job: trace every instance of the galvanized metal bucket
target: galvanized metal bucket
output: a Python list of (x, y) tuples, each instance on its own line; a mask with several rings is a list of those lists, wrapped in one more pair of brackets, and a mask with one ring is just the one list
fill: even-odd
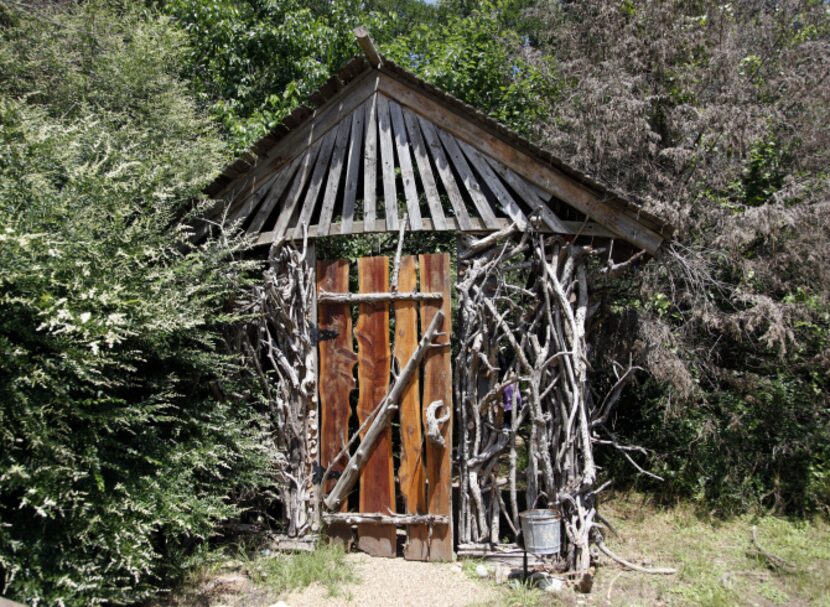
[(520, 513), (521, 525), (525, 548), (527, 552), (538, 555), (558, 554), (560, 550), (561, 540), (561, 512), (555, 509), (533, 509)]

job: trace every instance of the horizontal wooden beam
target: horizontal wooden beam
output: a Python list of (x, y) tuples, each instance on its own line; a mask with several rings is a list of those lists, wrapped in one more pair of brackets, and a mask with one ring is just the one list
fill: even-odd
[(326, 524), (339, 523), (352, 525), (361, 524), (376, 524), (381, 525), (386, 524), (402, 526), (411, 525), (437, 525), (441, 524), (445, 525), (449, 524), (449, 517), (444, 515), (422, 514), (409, 515), (401, 514), (363, 513), (325, 513), (321, 516)]
[(352, 294), (354, 293), (338, 293), (323, 291), (319, 291), (317, 297), (318, 303), (361, 304), (359, 303), (379, 303), (397, 301), (441, 301), (444, 296), (440, 293), (402, 292), (390, 292), (368, 293)]
[[(541, 233), (547, 234), (556, 233), (573, 236), (577, 235), (602, 238), (615, 238), (616, 234), (597, 223), (592, 221), (561, 221), (566, 231), (562, 232), (553, 232), (547, 225), (539, 225), (535, 228)], [(498, 217), (496, 229), (487, 228), (480, 218), (471, 218), (471, 229), (462, 231), (467, 233), (480, 234), (486, 234), (507, 228), (512, 222), (508, 219)], [(372, 229), (364, 229), (364, 221), (354, 221), (348, 234), (381, 233), (398, 233), (398, 230), (387, 229), (385, 220), (374, 220)], [(260, 233), (255, 245), (260, 246), (270, 245), (274, 239), (274, 233), (271, 231)], [(286, 238), (290, 240), (303, 240), (303, 231), (301, 227), (296, 227), (287, 231)], [(446, 231), (461, 231), (455, 218), (446, 217)], [(422, 231), (436, 231), (431, 220), (427, 218), (422, 218)], [(341, 223), (335, 223), (330, 226), (330, 235), (341, 235)], [(308, 238), (319, 238), (317, 225), (313, 225), (308, 228)]]

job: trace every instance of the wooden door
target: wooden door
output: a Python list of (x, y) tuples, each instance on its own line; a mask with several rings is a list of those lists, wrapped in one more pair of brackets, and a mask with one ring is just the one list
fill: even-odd
[[(401, 257), (397, 293), (389, 293), (390, 260), (385, 257), (368, 257), (357, 260), (357, 295), (389, 294), (385, 301), (368, 303), (365, 299), (342, 303), (321, 303), (318, 308), (321, 466), (325, 469), (388, 393), (393, 358), (397, 369), (403, 368), (416, 351), (421, 336), (439, 309), (445, 314), (440, 333), (422, 361), (422, 383), (416, 372), (403, 392), (394, 421), (378, 438), (360, 472), (357, 496), (342, 502), (344, 512), (351, 502), (354, 512), (386, 516), (385, 524), (363, 523), (357, 524), (357, 547), (374, 556), (394, 557), (397, 553), (397, 527), (407, 531), (403, 554), (409, 560), (451, 560), (453, 553), (451, 486), (452, 417), (439, 427), (444, 447), (426, 439), (424, 428), (427, 405), (441, 399), (445, 407), (452, 408), (452, 381), (449, 343), (451, 330), (450, 258), (446, 253)], [(317, 262), (317, 292), (348, 293), (350, 266), (345, 260)], [(387, 520), (399, 511), (403, 515), (425, 515), (429, 522), (406, 525)], [(398, 296), (418, 292), (419, 276), (421, 293), (440, 293), (442, 299), (418, 302)], [(329, 535), (343, 539), (351, 537), (351, 527), (342, 522), (328, 526)], [(348, 460), (348, 454), (331, 466), (335, 474), (342, 471)], [(331, 479), (323, 483), (324, 493), (332, 489)], [(355, 386), (358, 396), (353, 407)]]

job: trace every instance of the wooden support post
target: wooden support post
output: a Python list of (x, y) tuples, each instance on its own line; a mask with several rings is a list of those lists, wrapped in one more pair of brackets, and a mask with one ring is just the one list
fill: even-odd
[[(310, 345), (310, 360), (311, 364), (308, 372), (313, 378), (315, 382), (306, 417), (306, 434), (307, 470), (311, 473), (320, 462), (320, 417), (319, 402), (317, 386), (319, 365), (317, 350), (312, 341)], [(318, 312), (316, 301), (316, 246), (314, 240), (306, 243), (306, 264), (310, 272), (309, 296), (311, 300), (308, 307), (310, 329), (317, 327)], [(306, 485), (311, 521), (312, 531), (318, 532), (321, 526), (320, 513), (320, 499), (321, 487), (314, 486), (313, 475), (307, 475)]]

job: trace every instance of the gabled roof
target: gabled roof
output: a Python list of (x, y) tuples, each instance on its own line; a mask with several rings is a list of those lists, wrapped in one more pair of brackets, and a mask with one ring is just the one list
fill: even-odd
[(377, 68), (360, 56), (349, 62), (309, 98), (317, 109), (299, 108), (222, 173), (205, 191), (209, 196), (224, 200), (215, 212), (237, 222), (261, 244), (302, 235), (304, 225), (311, 237), (362, 232), (397, 231), (405, 212), (411, 230), (453, 230), (480, 232), (495, 231), (514, 221), (521, 227), (536, 220), (544, 230), (558, 233), (620, 238), (653, 254), (672, 233), (671, 226), (477, 110), (385, 59)]

